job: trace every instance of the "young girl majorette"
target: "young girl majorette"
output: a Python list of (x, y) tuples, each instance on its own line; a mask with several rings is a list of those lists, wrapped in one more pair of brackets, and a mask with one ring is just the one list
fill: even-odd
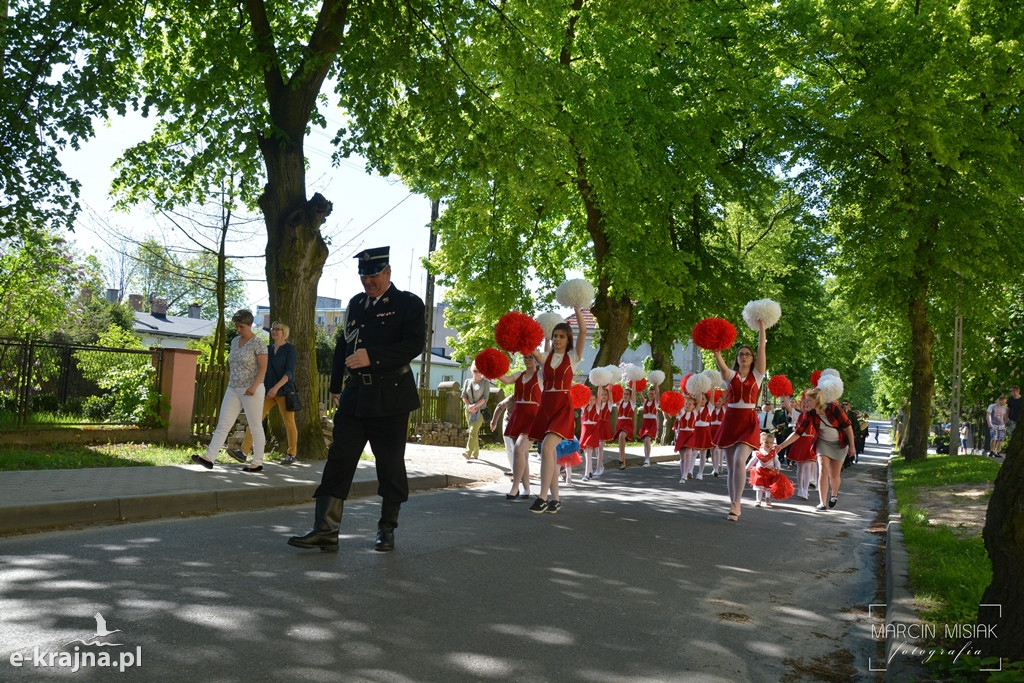
[(723, 464), (724, 460), (724, 450), (720, 448), (715, 440), (725, 411), (724, 407), (726, 399), (726, 395), (724, 391), (716, 389), (713, 394), (714, 398), (713, 409), (711, 414), (710, 429), (713, 445), (711, 452), (712, 464), (713, 466), (712, 473), (714, 477), (718, 477), (720, 473), (725, 469)]
[(686, 395), (684, 406), (676, 421), (677, 435), (674, 450), (680, 454), (680, 469), (681, 477), (679, 483), (685, 484), (687, 479), (692, 477), (693, 457), (689, 449), (689, 444), (694, 431), (694, 425), (696, 417), (695, 407), (696, 403), (692, 396)]
[(525, 368), (522, 372), (501, 377), (497, 380), (506, 383), (514, 383), (513, 395), (514, 399), (508, 424), (504, 431), (504, 435), (515, 440), (513, 463), (512, 487), (505, 500), (525, 500), (530, 498), (530, 484), (528, 455), (530, 447), (528, 432), (538, 411), (542, 395), (542, 386), (536, 358), (531, 354), (525, 354), (524, 358)]
[(597, 425), (598, 433), (598, 437), (601, 444), (599, 450), (599, 461), (598, 466), (593, 476), (598, 477), (604, 473), (604, 444), (612, 439), (611, 396), (611, 391), (610, 386), (602, 386), (598, 392), (598, 403), (597, 401), (598, 415)]
[(816, 432), (810, 418), (805, 415), (807, 411), (807, 398), (805, 393), (799, 401), (800, 412), (796, 415), (794, 431), (798, 436), (795, 441), (790, 447), (788, 459), (796, 464), (797, 484), (796, 497), (807, 502), (809, 496), (809, 487), (816, 476), (817, 464), (817, 455), (815, 449)]
[(550, 337), (551, 352), (546, 355), (535, 349), (533, 354), (543, 365), (543, 390), (540, 406), (528, 432), (529, 440), (540, 442), (542, 455), (540, 489), (539, 495), (530, 508), (532, 513), (557, 512), (561, 509), (558, 488), (558, 467), (556, 461), (556, 448), (561, 441), (575, 437), (575, 422), (574, 411), (569, 398), (569, 389), (572, 383), (576, 367), (581, 360), (586, 336), (586, 326), (583, 322), (582, 310), (575, 308), (576, 320), (580, 321), (577, 339), (574, 347), (569, 325), (563, 322), (555, 326)]
[(782, 468), (778, 457), (773, 435), (769, 432), (762, 432), (760, 448), (754, 453), (747, 468), (750, 472), (750, 482), (755, 491), (756, 507), (761, 507), (763, 500), (767, 509), (772, 507), (770, 487), (775, 474)]
[(633, 389), (627, 386), (623, 392), (622, 400), (617, 404), (617, 416), (614, 437), (618, 440), (620, 470), (625, 469), (626, 465), (625, 445), (627, 441), (632, 441), (634, 434), (634, 424), (635, 409), (633, 403)]
[(689, 449), (691, 453), (691, 462), (695, 462), (699, 467), (695, 479), (703, 480), (704, 462), (704, 457), (708, 450), (713, 447), (711, 432), (711, 412), (708, 402), (708, 395), (702, 391), (696, 398), (694, 430), (689, 443)]
[(728, 383), (728, 400), (725, 413), (715, 441), (725, 452), (728, 469), (728, 489), (730, 500), (730, 510), (726, 519), (737, 522), (741, 513), (741, 499), (746, 482), (744, 466), (747, 458), (760, 442), (760, 431), (756, 411), (756, 403), (760, 387), (766, 371), (766, 328), (763, 320), (758, 320), (759, 345), (756, 353), (748, 345), (741, 345), (738, 349), (733, 367), (726, 365), (720, 350), (714, 351), (716, 363), (723, 377)]
[(658, 426), (657, 415), (659, 409), (658, 394), (658, 386), (652, 383), (648, 389), (646, 399), (642, 405), (642, 420), (638, 438), (643, 442), (644, 454), (645, 458), (642, 467), (650, 467), (651, 443), (657, 437)]
[[(581, 418), (580, 446), (584, 461), (584, 470), (583, 481), (589, 481), (595, 469), (600, 463), (599, 451), (602, 445), (598, 437), (597, 424), (598, 415), (597, 404), (597, 397), (592, 390), (588, 405), (581, 410)], [(592, 470), (592, 458), (597, 459)]]

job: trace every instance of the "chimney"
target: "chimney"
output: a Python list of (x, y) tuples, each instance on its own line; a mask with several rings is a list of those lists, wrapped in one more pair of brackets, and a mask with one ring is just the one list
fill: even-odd
[(143, 296), (138, 294), (130, 294), (128, 298), (129, 298), (129, 302), (133, 309), (138, 312), (142, 311)]
[(188, 317), (192, 319), (201, 319), (201, 307), (199, 303), (194, 303), (189, 305), (188, 310)]
[(106, 301), (112, 303), (116, 303), (120, 300), (121, 289), (109, 288), (106, 291)]
[(167, 300), (163, 298), (152, 298), (151, 311), (154, 317), (166, 318), (167, 308)]

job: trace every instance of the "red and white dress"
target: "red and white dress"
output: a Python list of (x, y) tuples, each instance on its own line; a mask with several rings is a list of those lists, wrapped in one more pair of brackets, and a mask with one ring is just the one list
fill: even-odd
[(797, 421), (794, 431), (798, 434), (798, 438), (790, 447), (787, 455), (788, 459), (794, 462), (806, 462), (815, 461), (817, 457), (816, 453), (815, 444), (817, 433), (812, 421), (805, 413), (801, 413)]
[(760, 437), (760, 427), (757, 416), (757, 407), (756, 403), (761, 383), (765, 376), (752, 368), (745, 378), (741, 379), (738, 372), (734, 372), (728, 386), (728, 401), (721, 425), (714, 441), (719, 448), (728, 448), (740, 443), (748, 445), (755, 450), (759, 447)]
[(601, 443), (598, 432), (598, 410), (596, 405), (592, 406), (588, 405), (583, 408), (581, 415), (581, 424), (580, 445), (583, 449), (600, 447)]
[(619, 403), (617, 407), (617, 418), (614, 436), (616, 439), (620, 433), (625, 433), (627, 441), (632, 441), (634, 434), (634, 421), (635, 409), (633, 403), (625, 400)]
[(780, 463), (776, 454), (776, 449), (773, 445), (768, 451), (756, 450), (748, 468), (750, 472), (749, 480), (752, 487), (757, 488), (766, 489), (770, 488), (781, 467)]
[(718, 432), (724, 415), (724, 408), (720, 407), (716, 407), (711, 411), (710, 429), (710, 433), (713, 444), (712, 448), (718, 448), (717, 439)]
[(524, 382), (523, 377), (524, 373), (520, 373), (514, 382), (514, 402), (509, 420), (504, 431), (504, 436), (515, 439), (524, 433), (528, 433), (538, 410), (542, 397), (542, 391), (540, 383), (540, 372), (534, 372), (530, 379)]
[(697, 411), (694, 424), (694, 430), (691, 438), (688, 447), (694, 450), (706, 450), (713, 447), (711, 432), (711, 409), (706, 405)]
[(574, 374), (574, 363), (579, 361), (570, 354), (557, 354), (553, 352), (547, 356), (543, 365), (543, 391), (540, 405), (528, 433), (529, 437), (533, 441), (542, 441), (547, 433), (554, 433), (564, 440), (575, 438), (575, 421), (574, 412), (569, 396), (569, 389), (572, 383)]
[(675, 452), (680, 452), (684, 449), (689, 447), (689, 443), (693, 435), (696, 418), (696, 411), (683, 411), (677, 419), (676, 423), (678, 431), (674, 448)]
[(641, 440), (645, 437), (650, 437), (652, 440), (657, 438), (658, 425), (657, 424), (657, 418), (658, 404), (656, 399), (649, 398), (642, 404), (642, 423), (637, 438)]
[(603, 442), (612, 440), (611, 408), (608, 402), (598, 406), (598, 412), (597, 425), (599, 440)]

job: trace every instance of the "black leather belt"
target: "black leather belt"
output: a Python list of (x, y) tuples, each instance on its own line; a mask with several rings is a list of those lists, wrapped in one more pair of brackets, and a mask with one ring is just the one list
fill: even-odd
[(364, 385), (372, 385), (375, 381), (379, 381), (399, 377), (412, 370), (410, 365), (406, 364), (394, 370), (371, 372), (356, 372), (350, 370), (350, 374), (359, 378), (359, 381)]

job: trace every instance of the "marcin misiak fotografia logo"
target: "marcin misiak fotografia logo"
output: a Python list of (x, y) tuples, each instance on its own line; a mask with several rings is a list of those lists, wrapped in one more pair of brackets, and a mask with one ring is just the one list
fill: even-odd
[[(108, 629), (106, 621), (98, 611), (94, 616), (96, 628), (94, 634), (69, 641), (61, 651), (42, 651), (36, 646), (31, 653), (15, 652), (10, 655), (10, 664), (14, 667), (32, 666), (38, 668), (66, 669), (73, 673), (85, 668), (115, 668), (123, 673), (127, 668), (141, 667), (142, 661), (141, 646), (136, 646), (135, 650), (107, 650), (103, 648), (122, 648), (126, 646), (120, 640), (121, 629)], [(66, 649), (73, 645), (71, 650)]]
[[(943, 624), (920, 622), (907, 623), (886, 621), (887, 604), (869, 604), (868, 618), (880, 618), (883, 624), (871, 626), (873, 639), (888, 642), (886, 658), (880, 662), (869, 657), (869, 670), (873, 672), (886, 672), (895, 660), (900, 657), (926, 664), (936, 657), (951, 657), (954, 663), (964, 656), (981, 656), (977, 640), (998, 638), (996, 623), (982, 624), (967, 623)], [(955, 649), (929, 646), (921, 643), (934, 642), (940, 640), (960, 643)], [(1001, 614), (1001, 604), (982, 604), (978, 607), (992, 609), (997, 621)], [(997, 672), (1002, 670), (1000, 658), (998, 668), (979, 668), (980, 672)]]

